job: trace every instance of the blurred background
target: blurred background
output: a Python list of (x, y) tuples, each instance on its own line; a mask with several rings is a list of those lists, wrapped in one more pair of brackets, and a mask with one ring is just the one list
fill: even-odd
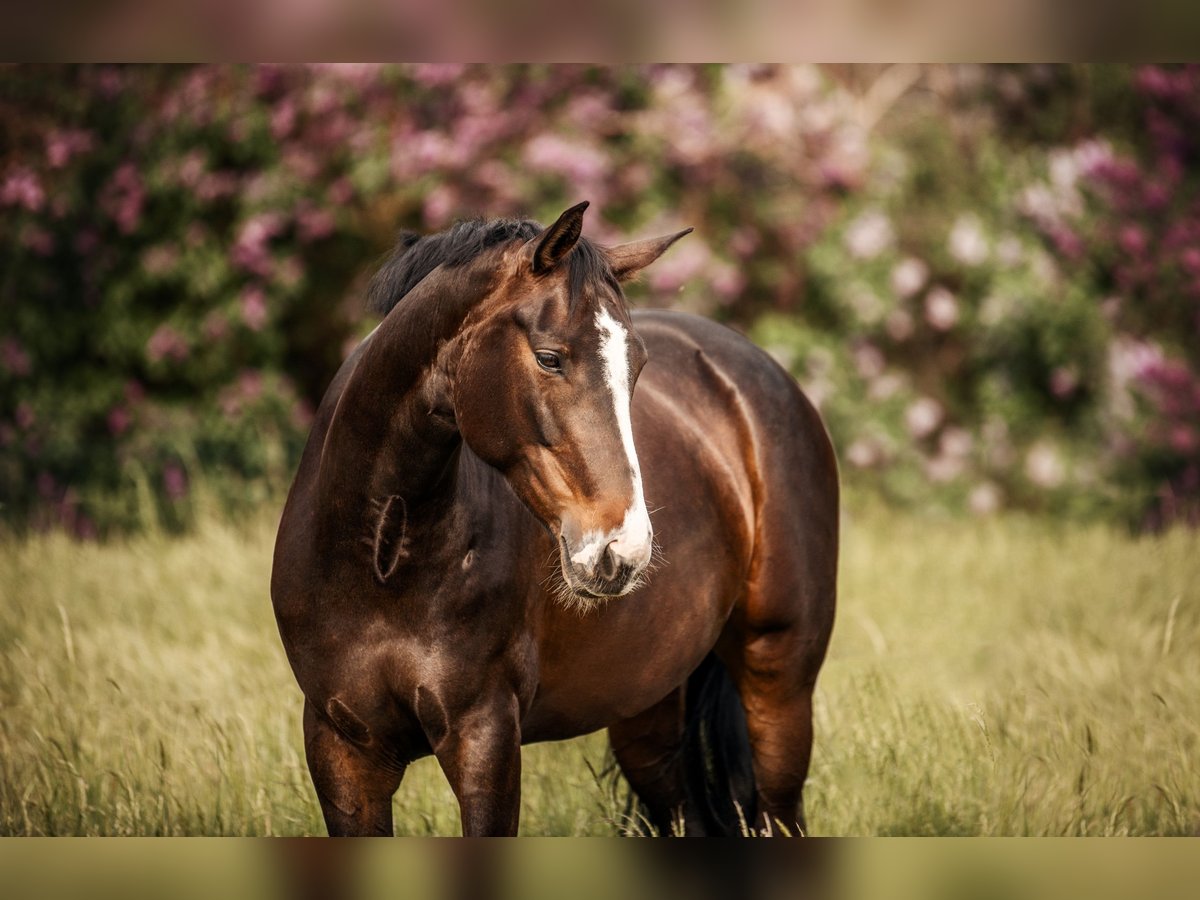
[(846, 483), (898, 502), (987, 515), (1007, 507), (1121, 521), (1141, 530), (1200, 518), (1200, 67), (1047, 66), (437, 66), (10, 66), (0, 75), (0, 516), (9, 528), (63, 528), (85, 537), (149, 526), (185, 529), (203, 507), (227, 513), (277, 497), (285, 489), (322, 390), (351, 346), (375, 324), (361, 302), (366, 279), (400, 227), (435, 232), (461, 217), (527, 215), (545, 220), (582, 198), (593, 202), (586, 233), (607, 243), (693, 225), (697, 229), (629, 292), (636, 304), (692, 309), (745, 331), (789, 367), (822, 410), (838, 447)]

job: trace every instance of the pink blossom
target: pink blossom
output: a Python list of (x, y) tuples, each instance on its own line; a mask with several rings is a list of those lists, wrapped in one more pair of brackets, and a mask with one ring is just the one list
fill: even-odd
[(194, 150), (186, 154), (179, 163), (178, 174), (180, 184), (190, 190), (197, 190), (206, 171), (206, 162), (204, 154), (200, 151)]
[[(293, 144), (283, 150), (283, 164), (299, 181), (316, 181), (320, 173), (320, 158), (310, 147), (303, 145), (299, 146)], [(264, 187), (270, 183), (262, 180)]]
[(89, 132), (81, 130), (53, 130), (46, 135), (45, 139), (47, 164), (53, 169), (63, 168), (68, 164), (73, 156), (89, 152), (94, 147), (94, 136)]
[(1165, 360), (1161, 346), (1153, 342), (1142, 341), (1119, 335), (1110, 345), (1109, 370), (1116, 384), (1123, 385), (1134, 379), (1144, 379), (1147, 374), (1162, 366)]
[(1164, 69), (1157, 66), (1145, 66), (1138, 71), (1136, 80), (1138, 88), (1153, 97), (1169, 97), (1173, 92), (1174, 84)]
[(581, 183), (585, 184), (599, 180), (607, 174), (609, 166), (608, 157), (591, 145), (575, 140), (569, 140), (553, 134), (540, 134), (526, 144), (523, 154), (524, 161), (532, 170), (541, 170), (562, 176), (577, 186)]
[(708, 275), (710, 285), (723, 302), (728, 303), (740, 296), (746, 285), (746, 278), (740, 269), (726, 262), (719, 262), (710, 267)]
[(11, 374), (17, 377), (24, 377), (29, 375), (32, 369), (32, 364), (28, 353), (20, 342), (12, 337), (5, 337), (0, 343), (0, 365)]
[(253, 331), (260, 331), (266, 325), (268, 318), (268, 310), (264, 291), (259, 286), (252, 286), (244, 289), (240, 297), (240, 309), (242, 318), (247, 327)]
[[(514, 214), (522, 208), (519, 186), (511, 168), (500, 160), (485, 160), (476, 167), (473, 172), (475, 182), (481, 190), (491, 197), (491, 203), (495, 205), (498, 214)], [(593, 238), (597, 235), (593, 230)], [(594, 220), (592, 226), (597, 224)]]
[(959, 426), (947, 426), (939, 437), (939, 451), (948, 458), (963, 459), (969, 456), (974, 446), (974, 440), (969, 432)]
[(350, 180), (344, 176), (334, 181), (330, 186), (327, 193), (330, 202), (336, 206), (342, 206), (350, 203), (353, 199), (355, 195), (355, 190)]
[(948, 237), (948, 249), (951, 256), (956, 260), (966, 266), (976, 266), (984, 262), (989, 254), (988, 241), (977, 216), (970, 214), (960, 216), (955, 222)]
[(1146, 186), (1144, 198), (1144, 202), (1147, 208), (1154, 212), (1159, 212), (1165, 208), (1170, 202), (1172, 195), (1171, 188), (1160, 182), (1154, 182)]
[(505, 135), (508, 128), (508, 118), (502, 114), (488, 112), (488, 114), (466, 116), (460, 119), (454, 130), (454, 141), (461, 149), (461, 153), (468, 159), (478, 158), (486, 147)]
[(15, 410), (14, 419), (17, 426), (23, 430), (27, 430), (35, 424), (36, 418), (33, 408), (26, 402), (22, 401), (17, 406)]
[(300, 240), (306, 242), (313, 242), (328, 237), (334, 231), (334, 217), (328, 210), (305, 206), (296, 215), (297, 230)]
[(432, 229), (439, 229), (448, 225), (458, 206), (460, 201), (456, 190), (447, 184), (439, 184), (427, 193), (423, 205), (423, 214), (426, 225)]
[(687, 281), (703, 272), (711, 257), (710, 251), (703, 242), (693, 235), (689, 240), (681, 242), (653, 266), (648, 269), (648, 282), (653, 290), (665, 293), (678, 291)]
[(141, 177), (132, 163), (125, 163), (117, 168), (112, 177), (102, 190), (100, 200), (101, 206), (117, 225), (119, 231), (124, 235), (132, 234), (140, 224), (145, 198), (145, 191)]
[[(319, 64), (309, 64), (309, 68), (328, 74), (337, 80), (352, 88), (357, 92), (369, 92), (378, 82), (381, 66), (377, 63), (321, 63)], [(317, 7), (321, 6), (319, 0), (314, 4), (309, 4)]]
[(1175, 424), (1170, 429), (1168, 441), (1171, 448), (1177, 453), (1188, 455), (1193, 453), (1200, 448), (1200, 439), (1195, 428), (1182, 424)]
[(116, 406), (109, 411), (106, 421), (110, 432), (113, 436), (118, 437), (124, 433), (130, 426), (132, 418), (128, 410), (122, 406)]
[(261, 398), (264, 388), (264, 380), (261, 372), (253, 369), (245, 369), (238, 375), (237, 388), (243, 399), (249, 402), (253, 402)]
[(27, 167), (17, 167), (10, 172), (0, 187), (0, 205), (11, 206), (21, 206), (32, 213), (40, 210), (45, 200), (45, 194), (40, 180), (35, 172)]
[(847, 448), (845, 456), (848, 462), (857, 468), (872, 468), (883, 461), (883, 454), (882, 449), (876, 441), (865, 438), (858, 438)]
[(962, 458), (939, 453), (935, 456), (926, 460), (923, 467), (926, 475), (930, 480), (936, 483), (947, 483), (955, 480), (962, 475), (965, 468)]
[(1021, 194), (1018, 200), (1018, 206), (1024, 214), (1043, 227), (1047, 227), (1057, 222), (1059, 218), (1058, 202), (1048, 186), (1039, 183), (1028, 186)]
[(983, 482), (972, 489), (968, 497), (968, 507), (972, 513), (983, 516), (992, 514), (999, 510), (1002, 502), (1002, 496), (998, 487), (990, 482)]
[(460, 79), (466, 71), (466, 65), (457, 63), (425, 63), (423, 64), (413, 64), (409, 70), (411, 77), (419, 84), (424, 87), (431, 88), (441, 87), (452, 84)]
[(850, 223), (844, 235), (844, 242), (851, 255), (860, 259), (872, 259), (893, 245), (895, 235), (891, 222), (883, 212), (873, 208), (861, 214)]
[(163, 324), (157, 328), (147, 343), (146, 350), (147, 358), (152, 362), (158, 362), (167, 359), (181, 361), (187, 357), (189, 350), (187, 343), (181, 334), (168, 324)]
[(285, 97), (275, 105), (270, 116), (270, 125), (272, 136), (277, 140), (281, 140), (287, 137), (292, 131), (296, 123), (297, 113), (295, 101), (290, 97)]
[(210, 202), (232, 196), (237, 192), (238, 184), (238, 179), (232, 172), (208, 172), (200, 178), (195, 190), (197, 198), (204, 202)]
[(1122, 227), (1118, 235), (1118, 242), (1122, 249), (1130, 255), (1139, 256), (1144, 252), (1147, 246), (1147, 239), (1145, 233), (1139, 226), (1130, 224)]
[(264, 387), (262, 375), (258, 370), (246, 369), (241, 372), (235, 382), (229, 385), (223, 390), (218, 398), (218, 404), (223, 414), (227, 417), (232, 418), (242, 414), (248, 404), (252, 404), (262, 396)]
[(1053, 369), (1050, 376), (1050, 388), (1052, 393), (1060, 399), (1064, 399), (1074, 394), (1079, 385), (1079, 375), (1076, 369), (1070, 366), (1060, 366)]
[(296, 427), (306, 429), (311, 426), (313, 415), (313, 410), (310, 404), (306, 401), (302, 399), (295, 402), (291, 409), (291, 420)]
[(934, 399), (927, 397), (921, 397), (911, 403), (906, 409), (904, 415), (906, 426), (913, 437), (920, 439), (927, 437), (934, 433), (940, 425), (944, 417), (944, 412), (940, 404)]
[(733, 253), (742, 258), (750, 257), (758, 250), (761, 244), (761, 236), (758, 230), (750, 225), (743, 225), (736, 228), (730, 236), (729, 246)]
[(875, 345), (868, 343), (863, 343), (854, 348), (853, 355), (855, 365), (860, 377), (867, 380), (872, 380), (883, 374), (886, 363), (883, 353)]
[(114, 99), (124, 88), (125, 80), (121, 71), (115, 66), (105, 66), (96, 74), (96, 84), (101, 94), (108, 99)]
[(872, 380), (869, 385), (868, 392), (868, 398), (877, 402), (889, 399), (897, 394), (905, 385), (904, 379), (899, 375), (893, 372), (888, 372)]
[(1025, 471), (1027, 476), (1033, 484), (1045, 489), (1052, 489), (1060, 486), (1066, 478), (1065, 465), (1058, 450), (1047, 442), (1038, 442), (1026, 454)]
[(1112, 146), (1108, 141), (1103, 139), (1092, 138), (1080, 142), (1073, 150), (1077, 171), (1082, 175), (1091, 178), (1105, 167), (1111, 165), (1115, 158)]
[(890, 277), (890, 282), (892, 290), (899, 299), (908, 299), (917, 293), (927, 282), (929, 275), (929, 268), (925, 262), (918, 258), (909, 256), (897, 263), (892, 269)]
[(186, 474), (180, 466), (170, 463), (164, 467), (162, 475), (163, 488), (168, 498), (174, 501), (182, 499), (188, 493), (188, 484)]
[(400, 179), (420, 176), (432, 172), (457, 170), (467, 162), (465, 151), (441, 131), (428, 130), (405, 134), (397, 138), (393, 144), (393, 168), (395, 176)]
[(1050, 236), (1059, 254), (1070, 260), (1077, 260), (1081, 259), (1086, 250), (1083, 240), (1074, 230), (1064, 225), (1056, 225), (1049, 228)]
[(612, 113), (611, 103), (609, 95), (600, 91), (587, 91), (574, 96), (568, 101), (565, 112), (565, 117), (571, 124), (580, 129), (594, 132), (598, 130), (601, 125), (609, 119)]
[(954, 327), (959, 319), (958, 301), (950, 291), (940, 286), (936, 286), (927, 293), (924, 304), (926, 321), (935, 329), (941, 331), (946, 331)]
[(244, 222), (231, 252), (231, 259), (240, 267), (263, 277), (269, 276), (273, 268), (269, 245), (270, 241), (283, 230), (283, 218), (276, 212), (262, 212)]

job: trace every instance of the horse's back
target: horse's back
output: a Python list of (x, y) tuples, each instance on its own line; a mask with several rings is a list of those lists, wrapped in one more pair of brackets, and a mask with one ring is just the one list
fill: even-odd
[[(792, 377), (765, 352), (732, 329), (691, 314), (659, 310), (635, 311), (633, 321), (647, 348), (650, 360), (638, 383), (635, 401), (663, 398), (698, 415), (705, 414), (704, 428), (728, 427), (736, 431), (747, 487), (763, 500), (791, 489), (809, 497), (804, 506), (837, 507), (837, 466), (832, 446), (819, 414)], [(657, 426), (650, 422), (647, 431), (656, 432)], [(728, 454), (732, 448), (723, 446), (719, 451)], [(666, 436), (655, 435), (650, 445)]]
[[(638, 311), (632, 318), (651, 358), (638, 383), (635, 401), (644, 393), (648, 408), (642, 418), (645, 436), (639, 435), (638, 451), (651, 466), (662, 445), (688, 441), (690, 437), (663, 429), (665, 407), (684, 408), (697, 426), (692, 433), (691, 456), (724, 482), (716, 491), (727, 500), (728, 514), (742, 518), (745, 541), (738, 554), (744, 565), (744, 588), (733, 611), (736, 626), (767, 632), (785, 628), (804, 633), (816, 653), (810, 665), (819, 666), (832, 625), (837, 567), (839, 498), (837, 466), (832, 446), (819, 414), (792, 377), (767, 354), (735, 331), (691, 314), (662, 311)], [(664, 550), (670, 563), (671, 551), (664, 538)], [(655, 483), (647, 474), (648, 488)]]

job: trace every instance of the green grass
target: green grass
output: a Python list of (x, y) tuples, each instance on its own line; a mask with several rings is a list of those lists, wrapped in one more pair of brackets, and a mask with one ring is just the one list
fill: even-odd
[[(1072, 525), (1013, 516), (987, 521), (940, 519), (867, 507), (846, 515), (839, 618), (818, 693), (817, 743), (807, 796), (810, 827), (819, 834), (1200, 834), (1200, 558), (1200, 534), (1182, 531), (1136, 539), (1102, 525)], [(0, 542), (0, 834), (308, 834), (324, 832), (303, 760), (298, 695), (276, 635), (267, 589), (275, 517), (265, 513), (238, 527), (209, 520), (184, 539), (152, 534), (97, 546), (49, 535)], [(605, 738), (594, 735), (577, 741), (525, 748), (523, 834), (613, 834), (617, 809), (590, 770), (604, 764)], [(457, 833), (456, 804), (434, 762), (427, 759), (411, 767), (395, 801), (397, 833)]]

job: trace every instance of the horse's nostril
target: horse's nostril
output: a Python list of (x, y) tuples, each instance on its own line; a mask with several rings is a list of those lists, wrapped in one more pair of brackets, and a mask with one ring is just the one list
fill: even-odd
[(606, 581), (612, 581), (617, 576), (619, 569), (619, 563), (615, 554), (612, 548), (612, 541), (605, 549), (596, 567), (597, 574)]

